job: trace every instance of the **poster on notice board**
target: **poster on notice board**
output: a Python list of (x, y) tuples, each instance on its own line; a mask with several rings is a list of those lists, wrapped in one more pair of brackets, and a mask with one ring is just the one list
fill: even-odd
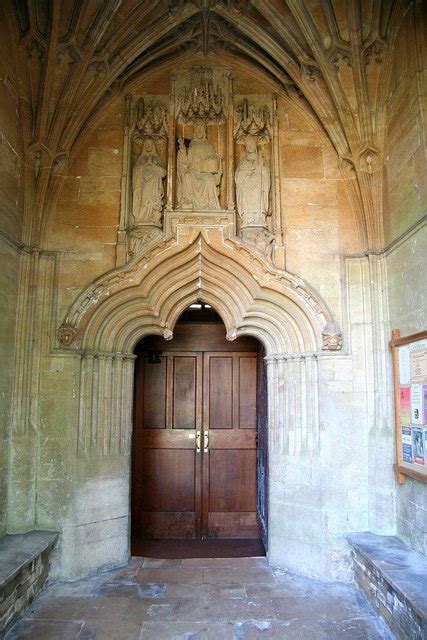
[(398, 442), (398, 465), (403, 465), (398, 472), (410, 474), (410, 469), (414, 469), (414, 477), (427, 480), (427, 340), (425, 333), (401, 338), (399, 332), (397, 336), (392, 339), (392, 347), (397, 352), (394, 362), (395, 372), (396, 398), (398, 422), (395, 428), (399, 429)]

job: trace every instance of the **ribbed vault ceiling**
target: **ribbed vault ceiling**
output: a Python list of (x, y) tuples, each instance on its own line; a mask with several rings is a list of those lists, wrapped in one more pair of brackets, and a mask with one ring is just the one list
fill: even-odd
[(197, 53), (221, 55), (240, 64), (246, 64), (275, 83), (277, 91), (300, 103), (320, 124), (340, 158), (342, 171), (354, 177), (354, 194), (361, 212), (361, 232), (367, 249), (380, 246), (382, 242), (381, 205), (381, 170), (385, 131), (385, 100), (391, 72), (394, 40), (409, 0), (197, 0), (191, 1), (137, 0), (5, 0), (8, 31), (17, 54), (15, 60), (20, 89), (20, 104), (28, 164), (33, 172), (31, 224), (27, 225), (27, 244), (42, 243), (44, 225), (69, 162), (90, 127), (104, 115), (109, 103), (120, 94), (125, 94), (145, 74), (188, 60)]

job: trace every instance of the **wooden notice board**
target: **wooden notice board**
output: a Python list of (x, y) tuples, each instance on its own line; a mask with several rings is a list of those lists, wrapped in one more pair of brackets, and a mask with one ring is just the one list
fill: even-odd
[(399, 330), (395, 329), (392, 333), (391, 347), (393, 360), (396, 439), (396, 472), (399, 483), (403, 483), (406, 476), (410, 476), (423, 482), (427, 482), (427, 331), (402, 337)]

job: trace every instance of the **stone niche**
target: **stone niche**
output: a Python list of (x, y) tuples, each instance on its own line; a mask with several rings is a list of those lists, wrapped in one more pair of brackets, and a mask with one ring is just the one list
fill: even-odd
[(127, 95), (126, 100), (122, 197), (118, 249), (118, 264), (122, 264), (146, 251), (149, 246), (175, 235), (179, 225), (202, 226), (223, 226), (225, 236), (239, 236), (242, 242), (262, 253), (280, 267), (285, 267), (280, 212), (277, 103), (275, 95), (242, 95), (233, 93), (233, 77), (226, 68), (194, 67), (179, 70), (172, 76), (169, 95)]

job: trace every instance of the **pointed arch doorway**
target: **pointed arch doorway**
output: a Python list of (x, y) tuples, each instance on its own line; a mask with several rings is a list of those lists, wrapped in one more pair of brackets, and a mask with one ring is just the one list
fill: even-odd
[(182, 313), (174, 331), (174, 339), (169, 342), (158, 336), (147, 336), (136, 345), (134, 420), (132, 451), (132, 546), (135, 554), (172, 549), (168, 541), (182, 552), (211, 555), (213, 551), (230, 554), (259, 555), (267, 541), (267, 430), (266, 381), (263, 346), (252, 336), (244, 336), (232, 342), (226, 340), (226, 329), (220, 317), (209, 304), (198, 303), (192, 305)]

